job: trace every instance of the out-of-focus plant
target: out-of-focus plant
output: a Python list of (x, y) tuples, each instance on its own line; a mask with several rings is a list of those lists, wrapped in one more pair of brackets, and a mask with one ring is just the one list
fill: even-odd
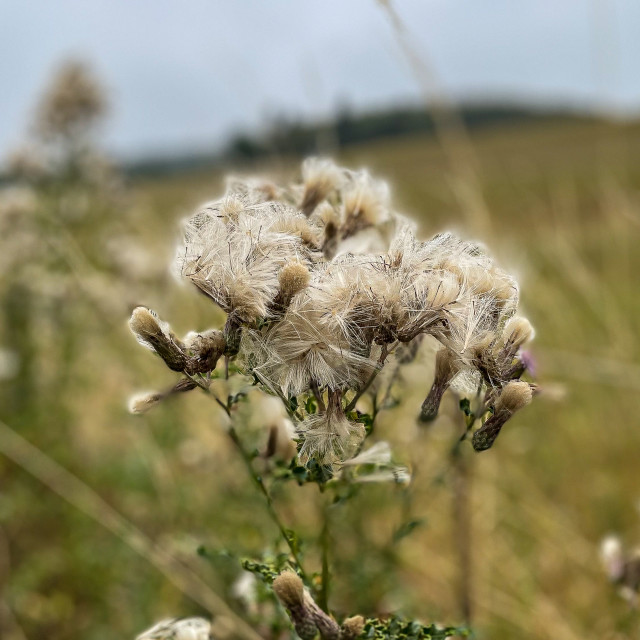
[(616, 586), (621, 597), (628, 602), (632, 608), (637, 609), (639, 604), (640, 582), (640, 549), (628, 550), (624, 548), (621, 540), (616, 535), (609, 535), (601, 542), (601, 559), (608, 578), (612, 584)]
[(86, 64), (72, 59), (60, 67), (53, 80), (39, 100), (30, 129), (30, 137), (24, 145), (13, 152), (9, 160), (9, 169), (16, 176), (29, 180), (50, 178), (58, 180), (62, 177), (73, 177), (77, 182), (97, 172), (105, 161), (96, 146), (96, 134), (107, 111), (107, 105), (104, 90)]
[[(109, 216), (121, 196), (117, 177), (97, 148), (95, 132), (104, 111), (103, 92), (86, 67), (72, 61), (61, 68), (44, 94), (36, 111), (27, 142), (10, 157), (8, 163), (10, 184), (0, 189), (0, 234), (7, 239), (0, 255), (0, 269), (4, 276), (0, 281), (3, 304), (1, 340), (13, 351), (17, 363), (5, 406), (28, 423), (34, 420), (34, 385), (43, 386), (43, 372), (38, 359), (48, 335), (58, 335), (59, 339), (49, 346), (67, 353), (72, 352), (78, 333), (60, 330), (63, 324), (74, 321), (69, 315), (72, 301), (78, 299), (79, 288), (92, 276), (96, 285), (106, 264), (99, 262), (94, 231), (99, 229), (108, 237)], [(61, 353), (57, 375), (64, 381), (68, 359)], [(111, 288), (105, 280), (103, 291), (108, 299)]]
[[(62, 66), (41, 98), (24, 145), (8, 159), (8, 180), (0, 188), (0, 235), (3, 239), (0, 263), (0, 418), (72, 469), (78, 459), (80, 422), (78, 398), (86, 387), (87, 373), (85, 354), (112, 348), (120, 328), (113, 320), (127, 312), (127, 292), (141, 279), (142, 269), (134, 273), (127, 266), (134, 256), (119, 239), (127, 235), (124, 212), (129, 205), (121, 176), (100, 148), (98, 132), (107, 110), (103, 89), (87, 66), (75, 61)], [(0, 483), (4, 487), (0, 519), (11, 553), (9, 600), (28, 630), (35, 624), (39, 635), (61, 636), (85, 598), (98, 597), (100, 588), (79, 590), (73, 580), (82, 576), (90, 550), (72, 542), (83, 530), (84, 522), (60, 517), (60, 505), (48, 500), (35, 500), (24, 490), (24, 479), (4, 459), (0, 464)], [(65, 561), (72, 568), (62, 581), (60, 564), (47, 553), (33, 553), (34, 535), (23, 535), (30, 526), (34, 533), (46, 529), (51, 545), (66, 544)], [(96, 469), (96, 473), (113, 473), (104, 466)]]
[[(285, 551), (271, 550), (262, 558), (245, 560), (242, 567), (274, 590), (300, 638), (440, 638), (467, 634), (466, 628), (441, 628), (395, 617), (366, 618), (333, 608), (344, 619), (341, 625), (331, 616), (332, 569), (331, 504), (353, 501), (361, 483), (387, 481), (405, 487), (411, 480), (410, 469), (395, 462), (387, 442), (369, 443), (379, 413), (389, 407), (390, 389), (401, 370), (421, 352), (432, 358), (434, 380), (419, 412), (418, 421), (426, 426), (437, 416), (443, 396), (450, 388), (458, 394), (466, 428), (454, 450), (454, 455), (468, 438), (477, 452), (489, 449), (513, 414), (531, 402), (536, 386), (521, 379), (529, 363), (521, 348), (534, 335), (529, 321), (517, 315), (518, 289), (515, 279), (498, 267), (480, 246), (444, 232), (425, 242), (417, 239), (413, 223), (392, 210), (388, 186), (365, 171), (346, 171), (327, 160), (309, 159), (302, 166), (303, 183), (282, 187), (260, 179), (230, 180), (224, 197), (203, 207), (185, 223), (184, 241), (177, 250), (177, 271), (226, 312), (225, 326), (177, 337), (167, 323), (146, 307), (135, 308), (129, 324), (139, 342), (157, 354), (180, 377), (171, 389), (135, 396), (129, 406), (134, 413), (144, 413), (169, 396), (199, 388), (212, 397), (225, 417), (224, 427), (279, 530)], [(313, 571), (309, 542), (284, 524), (273, 501), (272, 487), (287, 481), (302, 486), (314, 484), (325, 497), (317, 543), (319, 564)], [(279, 629), (276, 609), (267, 615), (263, 609), (252, 619), (256, 628)], [(268, 432), (267, 443), (261, 450), (249, 425), (252, 411)]]

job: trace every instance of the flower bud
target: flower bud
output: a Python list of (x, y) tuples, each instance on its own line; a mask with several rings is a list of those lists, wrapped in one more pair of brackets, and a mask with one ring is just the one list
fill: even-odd
[(345, 640), (354, 640), (359, 637), (364, 629), (365, 621), (363, 616), (358, 615), (345, 619), (342, 625), (342, 631), (341, 638)]
[(521, 381), (511, 381), (503, 388), (494, 405), (494, 413), (487, 419), (482, 427), (473, 434), (473, 448), (477, 451), (481, 451), (489, 449), (493, 444), (507, 420), (517, 411), (527, 405), (531, 402), (533, 393), (531, 387), (528, 383)]
[(423, 404), (419, 418), (420, 422), (430, 422), (436, 418), (443, 395), (449, 386), (458, 369), (454, 355), (448, 348), (442, 348), (436, 353), (435, 378), (432, 387)]
[(313, 640), (317, 634), (317, 630), (312, 611), (310, 607), (305, 606), (304, 591), (304, 586), (301, 579), (293, 571), (285, 571), (278, 576), (274, 581), (272, 586), (275, 594), (286, 609), (297, 633), (302, 640)]
[(218, 361), (224, 352), (226, 346), (226, 342), (222, 331), (218, 330), (211, 330), (201, 333), (193, 333), (188, 335), (185, 339), (185, 345), (191, 356), (187, 364), (187, 369), (190, 374), (201, 373), (206, 373), (215, 369)]
[(293, 261), (286, 265), (280, 270), (278, 278), (279, 278), (280, 290), (277, 297), (277, 303), (281, 308), (286, 309), (289, 305), (293, 297), (308, 286), (310, 279), (310, 272), (306, 265), (298, 261)]
[(154, 312), (144, 307), (137, 307), (133, 312), (129, 324), (130, 328), (140, 343), (154, 352), (162, 358), (169, 368), (175, 371), (184, 371), (186, 364), (186, 357), (180, 345), (167, 324), (160, 321)]
[(519, 316), (515, 316), (509, 320), (505, 326), (503, 334), (504, 344), (504, 349), (510, 354), (514, 355), (523, 344), (531, 340), (534, 336), (534, 330), (530, 322), (525, 318)]
[(129, 412), (133, 414), (141, 414), (145, 413), (158, 404), (159, 404), (164, 397), (164, 394), (157, 392), (150, 392), (136, 395), (131, 397), (128, 404)]

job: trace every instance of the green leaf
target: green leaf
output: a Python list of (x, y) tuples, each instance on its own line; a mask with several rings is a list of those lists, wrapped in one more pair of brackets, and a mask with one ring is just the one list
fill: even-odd
[(280, 573), (286, 569), (290, 569), (291, 567), (288, 554), (283, 553), (277, 554), (266, 554), (261, 560), (254, 560), (246, 558), (241, 561), (242, 568), (260, 577), (270, 585)]
[(313, 396), (309, 396), (305, 402), (305, 410), (307, 414), (315, 414), (317, 411), (317, 403), (314, 397)]
[(307, 478), (307, 482), (314, 482), (320, 485), (323, 485), (333, 478), (333, 470), (331, 465), (320, 464), (314, 457), (308, 462), (306, 466), (308, 474)]
[(297, 481), (299, 485), (303, 485), (308, 479), (308, 473), (306, 468), (298, 465), (293, 468), (291, 472), (293, 478)]
[(425, 519), (416, 519), (404, 523), (396, 530), (393, 536), (393, 542), (396, 543), (409, 535), (417, 528), (425, 524)]
[(471, 631), (465, 627), (439, 627), (434, 624), (424, 625), (417, 621), (407, 620), (395, 617), (385, 619), (370, 618), (366, 620), (364, 629), (360, 637), (373, 640), (445, 640), (449, 638), (464, 638), (471, 636)]
[(462, 399), (461, 399), (459, 404), (461, 411), (465, 414), (468, 418), (471, 414), (470, 402), (468, 398), (464, 398)]
[(232, 559), (236, 560), (237, 558), (234, 554), (229, 551), (225, 549), (209, 549), (203, 545), (200, 545), (197, 549), (197, 555), (209, 561), (214, 561), (220, 558), (228, 559)]

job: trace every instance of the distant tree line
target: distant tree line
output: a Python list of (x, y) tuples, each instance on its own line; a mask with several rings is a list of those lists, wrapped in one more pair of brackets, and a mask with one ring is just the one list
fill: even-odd
[[(432, 116), (422, 107), (399, 107), (362, 113), (356, 113), (344, 108), (333, 120), (317, 123), (313, 123), (281, 117), (274, 119), (262, 134), (241, 133), (234, 136), (221, 152), (183, 155), (178, 157), (151, 158), (130, 164), (127, 168), (130, 175), (157, 175), (181, 172), (228, 163), (241, 164), (255, 161), (276, 155), (297, 156), (312, 154), (333, 153), (344, 147), (379, 139), (386, 139), (414, 134), (430, 135), (434, 133), (434, 122)], [(595, 117), (560, 108), (535, 108), (523, 106), (488, 104), (464, 106), (458, 111), (468, 129), (473, 130), (492, 125), (563, 119), (593, 119)]]

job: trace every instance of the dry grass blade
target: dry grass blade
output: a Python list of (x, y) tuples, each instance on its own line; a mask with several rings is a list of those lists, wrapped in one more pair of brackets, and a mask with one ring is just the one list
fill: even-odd
[(0, 636), (5, 640), (27, 640), (27, 637), (20, 625), (5, 596), (4, 591), (7, 585), (11, 567), (9, 547), (4, 531), (0, 527)]
[(407, 28), (392, 4), (391, 0), (378, 0), (390, 21), (402, 52), (406, 57), (423, 94), (434, 123), (436, 135), (447, 157), (453, 177), (452, 191), (473, 230), (478, 234), (487, 235), (490, 229), (490, 214), (484, 197), (474, 152), (463, 121), (438, 81), (434, 70), (416, 49), (410, 40)]
[(260, 640), (260, 636), (230, 609), (226, 603), (191, 569), (151, 540), (134, 525), (127, 520), (88, 486), (6, 425), (0, 421), (0, 452), (21, 467), (75, 507), (116, 535), (133, 550), (151, 563), (188, 597), (214, 615), (224, 616), (234, 627), (234, 637), (244, 640)]

